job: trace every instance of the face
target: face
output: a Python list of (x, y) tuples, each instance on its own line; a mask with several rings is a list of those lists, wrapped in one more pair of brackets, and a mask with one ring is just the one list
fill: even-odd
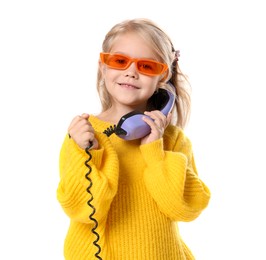
[[(145, 112), (146, 104), (147, 100), (152, 96), (156, 89), (161, 76), (150, 76), (142, 74), (138, 71), (134, 62), (132, 62), (128, 68), (124, 70), (119, 70), (110, 68), (100, 62), (100, 66), (103, 76), (107, 90), (111, 97), (112, 106), (118, 106), (130, 109), (138, 109)], [(128, 56), (132, 58), (142, 58), (156, 60), (156, 58), (151, 49), (143, 39), (137, 35), (132, 33), (127, 34), (123, 35), (118, 38), (109, 53), (114, 53), (123, 54)]]

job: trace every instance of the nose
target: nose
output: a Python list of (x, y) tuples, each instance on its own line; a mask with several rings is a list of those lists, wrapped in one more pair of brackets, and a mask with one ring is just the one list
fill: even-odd
[(137, 66), (135, 62), (132, 62), (129, 67), (125, 70), (125, 76), (128, 77), (138, 78), (138, 73), (137, 69), (136, 65)]

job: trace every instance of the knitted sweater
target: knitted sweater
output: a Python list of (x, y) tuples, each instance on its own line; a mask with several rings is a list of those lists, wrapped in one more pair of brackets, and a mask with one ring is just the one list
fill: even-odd
[[(96, 137), (100, 146), (98, 150), (90, 150), (92, 157), (89, 163), (91, 167), (90, 177), (93, 183), (90, 189), (94, 197), (92, 203), (96, 209), (94, 216), (98, 222), (97, 232), (100, 236), (99, 244), (101, 248), (100, 258), (108, 260), (177, 260), (194, 259), (193, 255), (180, 236), (177, 224), (178, 221), (191, 221), (198, 217), (204, 208), (208, 205), (210, 194), (208, 187), (199, 179), (194, 161), (191, 143), (180, 128), (168, 126), (162, 138), (149, 144), (140, 145), (140, 140), (126, 141), (113, 134), (109, 138), (102, 132), (111, 125), (102, 121), (91, 115), (89, 119), (95, 130)], [(63, 209), (70, 219), (70, 224), (65, 241), (64, 252), (65, 260), (91, 260), (96, 259), (95, 254), (98, 250), (93, 243), (96, 237), (91, 230), (95, 224), (89, 217), (93, 210), (87, 204), (91, 196), (86, 190), (90, 182), (85, 178), (88, 168), (84, 163), (88, 158), (86, 152), (78, 147), (73, 140), (66, 136), (60, 152), (60, 180), (57, 191), (57, 197)]]

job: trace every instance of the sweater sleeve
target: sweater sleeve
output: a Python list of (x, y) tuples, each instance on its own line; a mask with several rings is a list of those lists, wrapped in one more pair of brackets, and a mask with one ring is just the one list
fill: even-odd
[(172, 150), (168, 151), (164, 151), (164, 144), (162, 139), (156, 141), (149, 144), (142, 145), (140, 148), (146, 164), (146, 169), (144, 175), (144, 180), (148, 190), (153, 198), (156, 202), (161, 212), (168, 216), (171, 219), (175, 221), (191, 221), (199, 216), (203, 209), (207, 207), (210, 197), (210, 192), (208, 188), (198, 176), (190, 141), (184, 136), (183, 132), (180, 132)]
[[(65, 139), (61, 148), (59, 164), (60, 178), (59, 184), (57, 190), (57, 198), (65, 212), (72, 220), (85, 223), (90, 223), (91, 221), (89, 217), (93, 210), (87, 203), (91, 198), (91, 195), (86, 191), (90, 184), (89, 180), (86, 179), (85, 175), (89, 172), (89, 168), (85, 165), (85, 161), (88, 160), (89, 156), (86, 152), (78, 147), (74, 141), (67, 136)], [(99, 222), (103, 221), (107, 215), (112, 201), (117, 191), (118, 181), (118, 161), (117, 156), (109, 140), (102, 135), (96, 132), (96, 137), (99, 142), (100, 149), (90, 151), (92, 157), (88, 164), (90, 165), (91, 169), (89, 176), (93, 184), (90, 189), (90, 190), (93, 195), (93, 200), (91, 203), (96, 208), (96, 212), (94, 216)]]

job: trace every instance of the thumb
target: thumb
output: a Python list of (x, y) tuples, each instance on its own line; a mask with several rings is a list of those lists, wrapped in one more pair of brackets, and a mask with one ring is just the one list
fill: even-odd
[(89, 118), (89, 114), (85, 113), (84, 112), (81, 116), (82, 118), (87, 119)]

